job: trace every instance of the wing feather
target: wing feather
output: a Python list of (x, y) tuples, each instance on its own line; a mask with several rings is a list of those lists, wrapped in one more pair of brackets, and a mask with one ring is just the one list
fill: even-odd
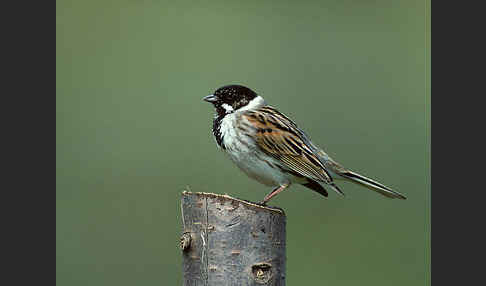
[(248, 110), (243, 116), (254, 126), (257, 131), (255, 136), (256, 142), (262, 151), (282, 162), (282, 164), (294, 172), (314, 180), (329, 183), (333, 181), (331, 177), (320, 160), (317, 154), (319, 151), (310, 141), (304, 133), (287, 117), (270, 106), (265, 106), (255, 110)]

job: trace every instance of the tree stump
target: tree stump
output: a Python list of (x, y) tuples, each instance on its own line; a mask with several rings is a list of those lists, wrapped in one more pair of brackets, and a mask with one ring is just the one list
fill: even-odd
[(216, 286), (221, 285), (268, 285), (277, 286), (285, 285), (286, 251), (286, 216), (282, 209), (263, 206), (246, 201), (233, 198), (227, 195), (221, 195), (209, 193), (193, 193), (185, 191), (182, 194), (181, 205), (183, 229), (180, 246), (183, 253), (183, 286), (204, 285)]

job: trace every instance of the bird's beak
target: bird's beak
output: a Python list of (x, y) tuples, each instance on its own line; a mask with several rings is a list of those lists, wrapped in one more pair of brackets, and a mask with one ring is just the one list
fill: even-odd
[(203, 97), (203, 100), (207, 102), (212, 103), (216, 102), (219, 99), (216, 96), (211, 94), (212, 95), (210, 95)]

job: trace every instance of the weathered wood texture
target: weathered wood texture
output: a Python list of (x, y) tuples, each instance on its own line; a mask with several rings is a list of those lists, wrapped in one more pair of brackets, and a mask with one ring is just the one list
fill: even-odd
[(285, 285), (286, 251), (286, 217), (284, 212), (280, 209), (265, 207), (246, 201), (236, 199), (226, 195), (220, 195), (208, 193), (199, 193), (183, 192), (181, 202), (183, 225), (184, 230), (181, 239), (181, 247), (183, 254), (183, 286), (204, 285), (218, 286), (237, 285), (268, 285), (277, 286)]

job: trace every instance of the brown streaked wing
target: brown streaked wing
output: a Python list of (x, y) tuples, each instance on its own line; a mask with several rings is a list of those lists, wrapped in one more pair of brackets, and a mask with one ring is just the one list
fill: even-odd
[(329, 183), (332, 179), (314, 152), (312, 147), (307, 142), (305, 136), (291, 120), (273, 108), (265, 105), (257, 110), (247, 111), (242, 115), (256, 128), (256, 143), (265, 153), (281, 161), (287, 168), (304, 176), (319, 181)]

